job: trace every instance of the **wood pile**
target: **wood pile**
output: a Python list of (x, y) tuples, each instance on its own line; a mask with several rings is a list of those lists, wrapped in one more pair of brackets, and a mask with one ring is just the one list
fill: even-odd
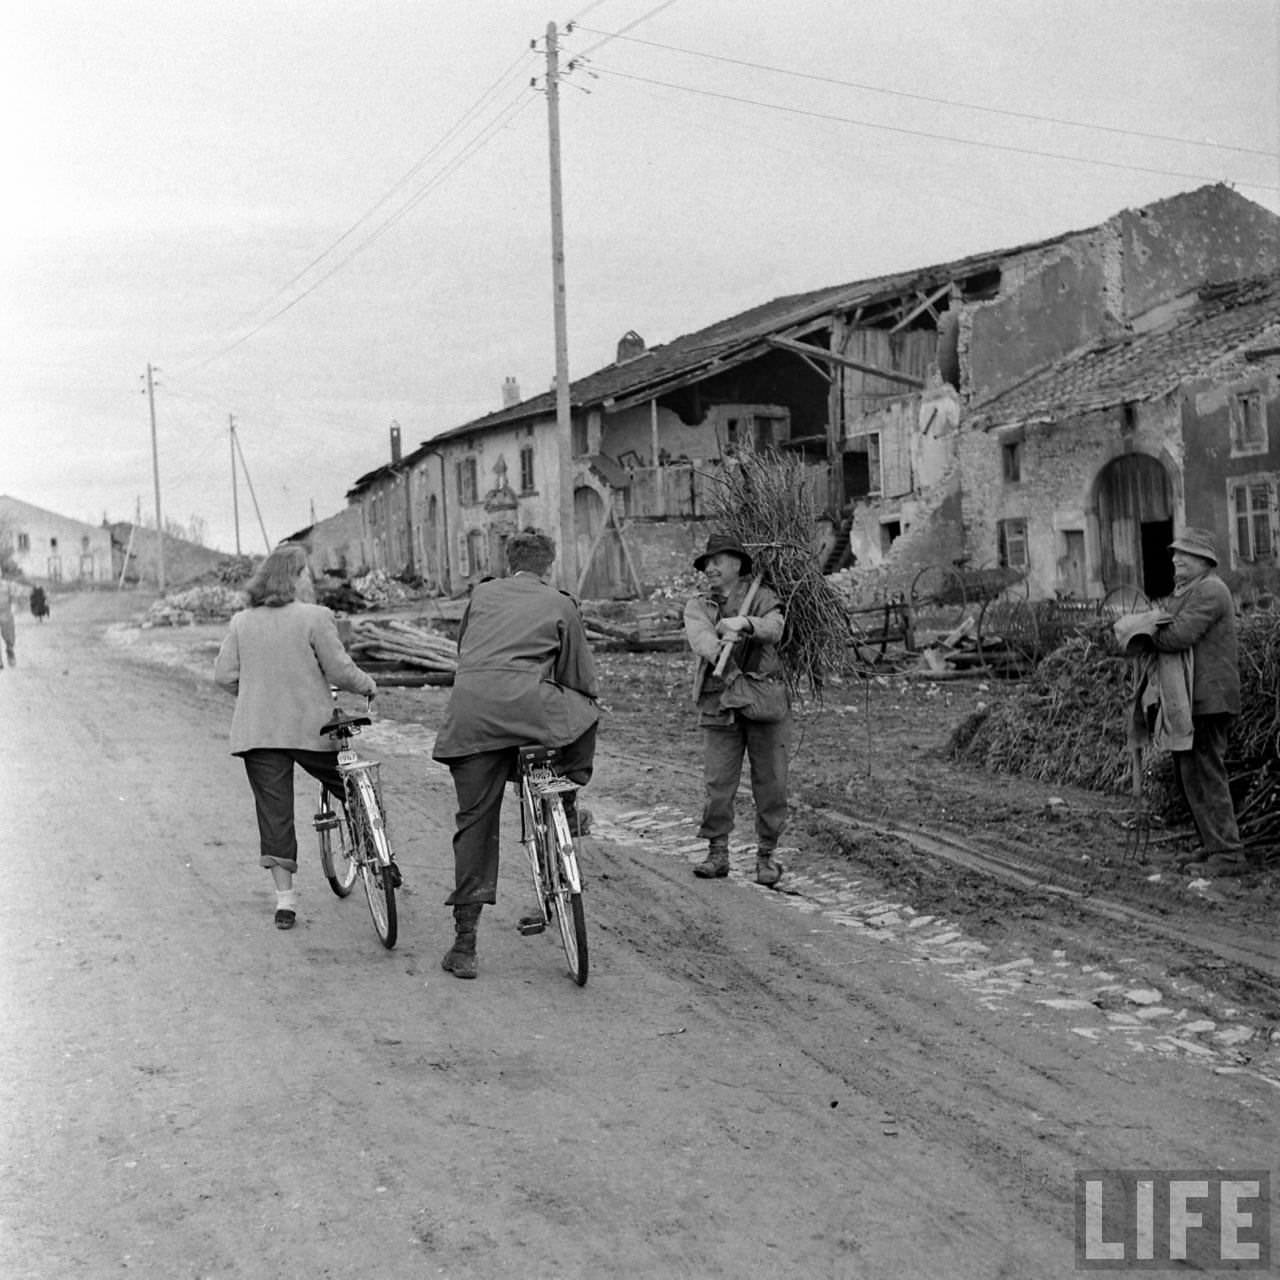
[(451, 684), (457, 667), (457, 644), (431, 628), (399, 619), (362, 619), (350, 625), (346, 639), (347, 648), (355, 661), (384, 685)]
[[(1132, 781), (1127, 732), (1132, 692), (1132, 662), (1118, 654), (1102, 633), (1076, 635), (1039, 663), (1029, 678), (1007, 698), (961, 722), (947, 747), (950, 756), (993, 771), (1108, 792), (1130, 793)], [(1233, 722), (1226, 761), (1242, 836), (1251, 847), (1280, 849), (1280, 611), (1249, 613), (1239, 624), (1241, 713)], [(1149, 751), (1144, 776), (1144, 789), (1151, 812), (1171, 822), (1186, 815), (1169, 756)]]

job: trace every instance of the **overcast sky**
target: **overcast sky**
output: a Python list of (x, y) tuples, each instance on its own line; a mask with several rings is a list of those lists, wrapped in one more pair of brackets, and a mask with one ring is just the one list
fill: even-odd
[[(1280, 4), (1261, 0), (572, 0), (563, 9), (532, 0), (11, 0), (0, 17), (4, 237), (0, 237), (0, 491), (83, 520), (154, 514), (150, 426), (142, 375), (156, 365), (160, 481), (165, 518), (204, 519), (212, 546), (234, 547), (228, 421), (232, 414), (271, 541), (340, 508), (353, 480), (387, 460), (390, 422), (400, 423), (406, 448), (500, 406), (502, 379), (515, 376), (526, 397), (550, 385), (554, 370), (544, 49), (548, 21), (560, 28), (564, 59), (581, 58), (561, 89), (570, 376), (579, 377), (613, 360), (617, 339), (631, 328), (655, 345), (771, 298), (1056, 235), (1209, 181), (1230, 181), (1245, 197), (1280, 212)], [(264, 547), (243, 478), (239, 536), (246, 551)]]

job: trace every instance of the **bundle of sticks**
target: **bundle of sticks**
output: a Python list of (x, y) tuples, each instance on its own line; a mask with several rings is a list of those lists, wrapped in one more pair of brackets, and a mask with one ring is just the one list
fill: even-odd
[(430, 671), (451, 672), (457, 668), (457, 648), (455, 642), (428, 628), (397, 619), (361, 619), (352, 626), (348, 648), (353, 657), (389, 662)]
[(793, 691), (820, 696), (826, 679), (849, 668), (850, 619), (842, 600), (822, 574), (813, 548), (816, 513), (811, 487), (800, 458), (770, 452), (743, 452), (726, 468), (710, 495), (710, 513), (719, 531), (736, 537), (753, 558), (753, 577), (772, 589), (779, 599), (788, 623), (779, 652), (787, 682)]

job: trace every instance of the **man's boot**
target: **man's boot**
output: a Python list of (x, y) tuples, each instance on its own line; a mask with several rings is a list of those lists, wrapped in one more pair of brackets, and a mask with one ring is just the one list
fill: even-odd
[(777, 859), (774, 849), (758, 849), (756, 861), (756, 883), (769, 888), (776, 887), (783, 875), (785, 868)]
[(710, 844), (707, 858), (693, 867), (693, 874), (700, 878), (718, 878), (727, 877), (729, 873), (729, 857), (727, 840), (712, 840)]
[(478, 973), (476, 954), (476, 931), (483, 904), (454, 905), (455, 939), (452, 947), (444, 956), (441, 963), (442, 968), (459, 978), (474, 979)]

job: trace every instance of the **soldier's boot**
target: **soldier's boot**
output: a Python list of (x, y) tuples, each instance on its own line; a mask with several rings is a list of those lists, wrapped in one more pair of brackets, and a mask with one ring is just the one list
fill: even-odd
[(720, 878), (727, 877), (729, 873), (729, 856), (727, 840), (711, 840), (707, 858), (693, 867), (693, 874), (700, 878)]
[(758, 849), (756, 860), (756, 883), (769, 888), (776, 887), (785, 871), (785, 867), (777, 858), (774, 849)]
[(455, 937), (452, 947), (442, 958), (441, 967), (460, 979), (473, 979), (477, 977), (476, 939), (477, 927), (483, 904), (464, 904), (453, 907)]

